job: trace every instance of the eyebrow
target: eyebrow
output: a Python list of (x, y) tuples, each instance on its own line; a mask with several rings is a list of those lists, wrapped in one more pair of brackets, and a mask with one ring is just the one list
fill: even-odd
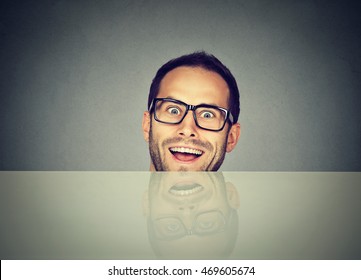
[[(216, 107), (225, 108), (226, 110), (226, 108), (221, 106), (214, 103), (200, 103), (193, 106), (209, 105)], [(163, 98), (168, 98), (178, 100), (187, 104), (185, 101), (181, 100), (170, 95), (167, 96)], [(189, 104), (192, 105), (194, 104)]]

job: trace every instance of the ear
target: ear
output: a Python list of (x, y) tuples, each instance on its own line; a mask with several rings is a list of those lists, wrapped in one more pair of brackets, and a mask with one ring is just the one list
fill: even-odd
[(228, 202), (231, 208), (236, 209), (238, 209), (240, 206), (240, 198), (236, 188), (235, 187), (232, 183), (228, 182), (226, 182), (226, 186), (227, 196)]
[(233, 124), (228, 133), (227, 143), (226, 150), (228, 153), (232, 151), (235, 147), (238, 142), (240, 135), (241, 131), (240, 124), (238, 123), (234, 124)]
[(143, 113), (143, 117), (142, 124), (143, 134), (145, 141), (149, 142), (149, 138), (150, 124), (150, 115), (148, 111), (146, 111)]

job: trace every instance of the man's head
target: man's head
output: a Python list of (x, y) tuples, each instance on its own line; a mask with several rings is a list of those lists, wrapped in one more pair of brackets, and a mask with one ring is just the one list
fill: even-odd
[(143, 116), (143, 131), (145, 140), (149, 142), (149, 149), (151, 157), (150, 171), (217, 171), (225, 158), (225, 153), (233, 150), (238, 141), (240, 133), (240, 126), (237, 122), (240, 109), (238, 88), (235, 79), (228, 69), (215, 57), (204, 52), (198, 52), (192, 54), (179, 57), (168, 62), (159, 69), (151, 85), (148, 100), (148, 109)]

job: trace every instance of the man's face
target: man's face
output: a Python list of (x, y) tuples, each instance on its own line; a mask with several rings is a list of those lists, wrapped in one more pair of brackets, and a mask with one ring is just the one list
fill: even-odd
[[(149, 143), (149, 148), (151, 156), (151, 170), (164, 171), (217, 171), (224, 159), (226, 152), (230, 152), (234, 147), (237, 142), (240, 130), (238, 124), (231, 126), (228, 122), (223, 130), (218, 132), (205, 130), (197, 126), (194, 120), (192, 112), (190, 110), (180, 124), (166, 124), (158, 122), (154, 118), (154, 114), (150, 115), (146, 111), (143, 118), (143, 125), (144, 137)], [(191, 105), (208, 104), (228, 109), (230, 94), (227, 84), (220, 75), (214, 72), (208, 71), (202, 68), (182, 67), (178, 67), (168, 73), (163, 79), (161, 83), (157, 98), (171, 98), (176, 99)]]

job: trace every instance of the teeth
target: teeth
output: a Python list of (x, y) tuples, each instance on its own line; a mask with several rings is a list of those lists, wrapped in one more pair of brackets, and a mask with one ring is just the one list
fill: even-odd
[(179, 196), (186, 196), (194, 194), (199, 192), (203, 190), (203, 187), (201, 186), (197, 186), (192, 189), (186, 190), (182, 190), (170, 189), (169, 192), (174, 195)]
[(200, 155), (203, 153), (202, 151), (194, 149), (182, 147), (173, 147), (175, 148), (170, 148), (170, 151), (175, 152), (186, 153)]

